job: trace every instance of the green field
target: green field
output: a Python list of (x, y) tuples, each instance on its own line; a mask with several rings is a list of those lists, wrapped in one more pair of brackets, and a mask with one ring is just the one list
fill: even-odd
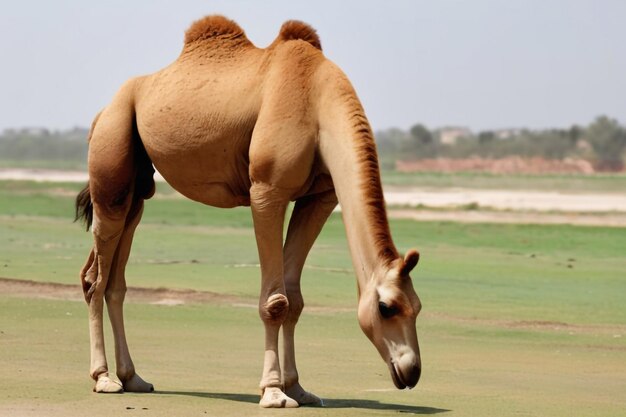
[(591, 175), (577, 174), (539, 174), (535, 175), (513, 174), (498, 175), (489, 173), (471, 172), (448, 173), (434, 172), (406, 173), (391, 170), (382, 172), (383, 182), (388, 185), (401, 186), (411, 186), (429, 188), (460, 188), (483, 189), (512, 190), (536, 190), (568, 192), (616, 192), (623, 193), (626, 188), (626, 174), (595, 174)]
[[(253, 306), (261, 283), (249, 209), (217, 210), (174, 197), (167, 189), (149, 202), (137, 235), (127, 274), (130, 287), (183, 288), (222, 293), (241, 302), (192, 304), (174, 306), (128, 303), (126, 309), (129, 344), (139, 372), (157, 387), (156, 394), (107, 396), (91, 394), (86, 306), (81, 302), (6, 294), (0, 294), (0, 370), (0, 415), (59, 416), (139, 415), (154, 416), (191, 415), (235, 416), (281, 414), (337, 416), (342, 415), (439, 414), (446, 416), (624, 416), (626, 405), (626, 309), (623, 302), (626, 291), (626, 229), (593, 227), (466, 224), (392, 220), (391, 229), (400, 251), (417, 246), (423, 257), (412, 278), (424, 305), (417, 323), (423, 362), (423, 378), (413, 391), (395, 391), (385, 366), (358, 327), (355, 315), (356, 287), (340, 215), (332, 216), (310, 255), (302, 280), (306, 304), (297, 335), (298, 364), (303, 385), (326, 400), (325, 409), (259, 410), (257, 384), (262, 367), (262, 325)], [(74, 284), (80, 297), (77, 276), (91, 245), (90, 236), (71, 222), (73, 196), (81, 185), (0, 181), (0, 277)]]
[(9, 169), (15, 168), (20, 169), (41, 169), (64, 170), (81, 170), (86, 171), (87, 167), (86, 160), (77, 161), (71, 160), (18, 160), (20, 161), (12, 160), (5, 160), (0, 158), (0, 169), (4, 168)]

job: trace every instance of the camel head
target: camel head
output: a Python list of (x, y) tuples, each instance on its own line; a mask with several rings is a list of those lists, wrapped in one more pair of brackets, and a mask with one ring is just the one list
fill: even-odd
[(358, 318), (361, 329), (373, 343), (388, 366), (393, 382), (398, 389), (413, 388), (418, 382), (421, 372), (421, 360), (416, 331), (416, 318), (421, 308), (421, 303), (414, 289), (409, 273), (415, 266), (419, 259), (418, 251), (410, 250), (404, 258), (399, 258), (388, 266), (377, 272), (367, 287), (361, 289), (358, 310)]

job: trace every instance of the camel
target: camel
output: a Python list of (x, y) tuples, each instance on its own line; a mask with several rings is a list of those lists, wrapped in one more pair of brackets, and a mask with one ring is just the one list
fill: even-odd
[[(187, 198), (219, 208), (251, 207), (261, 269), (261, 287), (258, 310), (266, 334), (260, 401), (261, 407), (296, 407), (300, 405), (322, 405), (321, 399), (301, 387), (295, 360), (294, 331), (304, 305), (300, 287), (301, 274), (308, 253), (330, 214), (339, 201), (358, 287), (358, 323), (386, 363), (396, 388), (415, 387), (422, 371), (415, 321), (422, 306), (408, 274), (418, 262), (419, 252), (410, 249), (403, 258), (394, 246), (388, 225), (373, 134), (358, 97), (344, 73), (323, 55), (319, 38), (313, 27), (298, 21), (285, 22), (277, 38), (265, 49), (255, 47), (235, 22), (215, 14), (197, 21), (186, 31), (183, 49), (176, 61), (154, 74), (130, 79), (118, 91), (109, 105), (97, 115), (90, 130), (88, 160), (89, 182), (76, 198), (77, 219), (82, 219), (93, 232), (94, 245), (80, 275), (89, 314), (91, 373), (97, 393), (153, 391), (153, 386), (137, 375), (126, 341), (123, 318), (123, 304), (126, 290), (125, 267), (129, 257), (133, 235), (142, 215), (145, 201), (156, 192), (153, 177), (156, 168), (171, 186)], [(103, 308), (105, 299), (113, 332), (118, 382), (109, 375), (103, 338)], [(283, 225), (288, 203), (295, 202), (284, 243)], [(280, 327), (283, 331), (284, 357), (280, 366), (278, 348)]]

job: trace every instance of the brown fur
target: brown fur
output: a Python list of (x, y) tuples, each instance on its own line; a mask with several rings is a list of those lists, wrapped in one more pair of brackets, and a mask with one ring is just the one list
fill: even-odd
[[(359, 155), (359, 161), (362, 168), (362, 181), (361, 186), (364, 190), (368, 211), (368, 215), (375, 229), (375, 238), (374, 243), (378, 249), (378, 257), (387, 265), (399, 257), (398, 253), (392, 240), (387, 217), (383, 192), (381, 182), (377, 155), (375, 142), (371, 130), (367, 121), (364, 118), (356, 122), (361, 126), (356, 128), (357, 151)], [(359, 119), (359, 113), (356, 113), (354, 119)]]
[(210, 15), (196, 21), (192, 24), (186, 32), (184, 41), (186, 45), (195, 42), (217, 37), (238, 38), (242, 38), (247, 39), (244, 31), (237, 23), (221, 15)]
[[(144, 199), (149, 199), (154, 195), (155, 189), (155, 183), (153, 178), (154, 170), (152, 163), (139, 136), (135, 122), (133, 126), (134, 159), (134, 163), (136, 167), (133, 196), (134, 202)], [(84, 188), (80, 191), (75, 200), (75, 222), (80, 221), (85, 225), (87, 232), (93, 223), (93, 204), (90, 191), (89, 181)], [(125, 189), (115, 197), (114, 203), (118, 204), (122, 204), (131, 190)], [(88, 142), (90, 141), (96, 124), (101, 114), (101, 111), (94, 119), (88, 138)]]
[[(89, 183), (88, 182), (84, 188), (78, 194), (75, 201), (75, 222), (80, 221), (85, 225), (87, 232), (90, 228), (93, 221), (93, 205), (90, 194)], [(93, 119), (87, 139), (88, 144), (90, 142), (96, 125), (103, 111), (100, 111)]]
[(278, 35), (278, 39), (285, 41), (292, 40), (303, 40), (309, 43), (317, 49), (322, 50), (321, 41), (315, 29), (306, 23), (296, 20), (289, 20), (283, 24)]
[(377, 249), (379, 259), (387, 266), (400, 256), (392, 240), (387, 217), (380, 175), (376, 146), (372, 131), (363, 109), (350, 85), (342, 94), (346, 101), (345, 105), (349, 109), (348, 116), (353, 135), (354, 146), (358, 156), (358, 162), (361, 179), (360, 185), (364, 194), (368, 218), (374, 229), (374, 244)]

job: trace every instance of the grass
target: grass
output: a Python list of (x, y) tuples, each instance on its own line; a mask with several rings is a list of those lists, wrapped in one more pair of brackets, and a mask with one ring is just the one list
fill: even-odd
[[(417, 322), (424, 365), (423, 379), (414, 391), (394, 391), (385, 366), (359, 329), (355, 316), (356, 287), (340, 215), (332, 216), (311, 253), (302, 281), (306, 304), (323, 308), (304, 312), (298, 332), (298, 363), (304, 386), (326, 399), (327, 409), (298, 409), (296, 415), (388, 415), (393, 412), (458, 416), (495, 415), (566, 415), (605, 416), (620, 415), (626, 406), (626, 311), (623, 307), (626, 235), (624, 228), (465, 224), (437, 222), (392, 221), (391, 229), (401, 251), (416, 246), (423, 258), (412, 277), (425, 307)], [(257, 385), (262, 363), (262, 328), (255, 309), (225, 305), (164, 306), (128, 303), (126, 310), (129, 341), (138, 370), (160, 390), (152, 395), (99, 396), (90, 393), (86, 307), (78, 302), (24, 298), (4, 294), (0, 296), (0, 365), (4, 375), (0, 382), (0, 415), (102, 415), (140, 413), (153, 416), (178, 415), (266, 415), (273, 412), (259, 411)], [(137, 235), (127, 275), (130, 286), (191, 288), (235, 295), (254, 303), (259, 287), (258, 261), (249, 209), (220, 210), (162, 195), (149, 202)], [(90, 236), (71, 223), (73, 195), (81, 185), (0, 182), (0, 276), (63, 283), (78, 283), (77, 275), (91, 245)]]
[(576, 174), (539, 174), (535, 175), (513, 174), (500, 175), (488, 173), (440, 173), (436, 172), (414, 173), (405, 173), (394, 171), (382, 171), (383, 182), (388, 185), (401, 186), (412, 186), (426, 188), (462, 188), (508, 190), (535, 190), (569, 192), (617, 192), (622, 193), (626, 186), (626, 174), (596, 174), (592, 175)]
[[(306, 314), (298, 328), (299, 366), (304, 384), (327, 399), (327, 409), (300, 409), (295, 414), (304, 416), (351, 415), (387, 415), (391, 412), (414, 414), (438, 414), (454, 416), (496, 415), (617, 415), (624, 403), (620, 395), (624, 388), (624, 352), (604, 347), (601, 341), (585, 335), (513, 330), (497, 330), (485, 325), (469, 326), (435, 318), (419, 321), (422, 354), (425, 365), (423, 379), (415, 391), (392, 390), (386, 369), (360, 331), (352, 313)], [(36, 301), (2, 296), (0, 300), (4, 375), (0, 387), (7, 396), (0, 399), (0, 411), (16, 416), (18, 411), (33, 411), (32, 415), (106, 415), (148, 411), (144, 415), (268, 415), (258, 408), (256, 383), (260, 372), (262, 345), (262, 332), (254, 308), (219, 307), (207, 305), (177, 306), (127, 305), (127, 319), (130, 342), (139, 371), (157, 386), (158, 392), (151, 395), (98, 396), (90, 393), (91, 384), (86, 374), (88, 359), (85, 309), (82, 303), (41, 300)]]
[(76, 160), (55, 160), (51, 159), (45, 160), (9, 160), (0, 158), (0, 168), (10, 168), (33, 169), (43, 169), (66, 170), (87, 170), (86, 159)]

